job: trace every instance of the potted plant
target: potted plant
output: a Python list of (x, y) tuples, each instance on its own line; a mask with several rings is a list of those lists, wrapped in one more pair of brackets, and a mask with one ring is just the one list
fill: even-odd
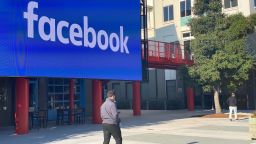
[(249, 121), (249, 128), (250, 136), (252, 140), (256, 140), (256, 112), (255, 112), (250, 116)]

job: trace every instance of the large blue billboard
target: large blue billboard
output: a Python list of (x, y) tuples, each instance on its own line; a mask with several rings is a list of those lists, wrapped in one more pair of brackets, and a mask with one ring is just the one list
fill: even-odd
[(75, 78), (105, 79), (128, 80), (141, 80), (142, 75), (141, 64), (140, 12), (140, 0), (0, 0), (0, 7), (0, 76), (29, 77), (52, 77)]

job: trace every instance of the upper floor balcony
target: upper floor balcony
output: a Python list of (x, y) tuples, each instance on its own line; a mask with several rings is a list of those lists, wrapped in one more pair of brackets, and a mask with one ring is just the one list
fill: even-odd
[[(178, 42), (170, 43), (161, 42), (157, 41), (153, 41), (149, 40), (148, 43), (148, 64), (149, 68), (169, 69), (176, 69), (182, 66), (189, 66), (193, 65), (194, 61), (193, 60), (192, 55), (189, 51), (182, 49), (180, 44)], [(144, 56), (144, 48), (142, 47), (143, 50), (142, 51), (143, 59), (145, 59)]]

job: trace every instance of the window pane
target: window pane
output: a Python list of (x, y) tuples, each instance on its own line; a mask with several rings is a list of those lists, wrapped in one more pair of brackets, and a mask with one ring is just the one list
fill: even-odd
[(68, 79), (64, 79), (64, 85), (69, 85), (70, 80)]
[(64, 97), (64, 101), (69, 101), (69, 94), (65, 94)]
[(230, 8), (230, 0), (224, 0), (224, 7), (226, 8)]
[(63, 102), (58, 102), (54, 104), (54, 109), (59, 109), (63, 107)]
[(256, 8), (256, 0), (254, 0), (254, 5)]
[[(69, 85), (70, 79), (52, 79), (51, 81), (51, 85), (48, 85), (48, 108), (50, 109), (54, 109), (65, 106), (68, 107), (69, 101)], [(80, 102), (80, 80), (75, 80), (75, 84), (76, 86), (75, 91), (76, 89), (76, 94), (74, 99), (78, 102)]]
[(183, 38), (190, 37), (190, 33), (183, 33)]
[(55, 100), (55, 96), (52, 94), (50, 95), (48, 95), (48, 100), (49, 102), (53, 102)]
[(80, 108), (80, 102), (75, 102), (75, 106), (76, 108)]
[(58, 85), (62, 85), (63, 83), (63, 79), (55, 79), (55, 84)]
[(64, 104), (64, 108), (67, 109), (69, 109), (69, 102), (65, 102)]
[(55, 88), (55, 92), (58, 93), (63, 93), (63, 86), (56, 86)]
[(174, 18), (173, 9), (173, 5), (172, 5), (170, 6), (169, 7), (169, 20), (173, 20)]
[(49, 86), (48, 88), (48, 92), (51, 93), (55, 92), (54, 91), (54, 87), (53, 86)]
[(78, 100), (79, 102), (80, 98), (80, 94), (75, 94), (75, 96), (74, 100)]
[(141, 16), (141, 29), (144, 29), (144, 16)]
[(168, 21), (168, 7), (164, 7), (164, 21)]
[(238, 6), (238, 1), (236, 0), (231, 0), (232, 7), (234, 7)]
[(186, 16), (190, 16), (191, 14), (191, 0), (186, 0)]
[(63, 95), (61, 94), (56, 94), (55, 97), (55, 101), (63, 101)]
[(49, 85), (50, 84), (54, 84), (54, 79), (50, 78), (48, 80)]
[(64, 86), (64, 90), (63, 93), (69, 93), (69, 86)]
[(180, 11), (181, 17), (185, 17), (185, 1), (181, 1), (183, 2), (180, 2)]
[(188, 51), (190, 51), (190, 40), (186, 41), (184, 41), (184, 49)]

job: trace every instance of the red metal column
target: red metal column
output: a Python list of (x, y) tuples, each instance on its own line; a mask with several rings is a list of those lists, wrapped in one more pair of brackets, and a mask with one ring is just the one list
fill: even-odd
[(188, 110), (190, 111), (194, 111), (194, 97), (193, 88), (187, 88), (186, 92), (187, 94), (187, 102)]
[(70, 115), (69, 120), (70, 118), (70, 124), (73, 124), (74, 122), (74, 113), (73, 115), (74, 111), (74, 104), (75, 90), (75, 80), (73, 79), (70, 80), (69, 90), (70, 94), (69, 92), (69, 101)]
[(139, 81), (135, 81), (134, 83), (133, 81), (133, 115), (136, 116), (140, 116), (141, 114), (141, 96), (140, 87), (140, 83)]
[(93, 83), (93, 118), (92, 120), (94, 124), (101, 124), (102, 122), (100, 115), (100, 108), (102, 104), (102, 81), (98, 80), (94, 80)]
[(16, 81), (16, 105), (15, 120), (16, 126), (15, 130), (18, 135), (27, 134), (29, 131), (29, 80), (24, 78), (17, 78)]

